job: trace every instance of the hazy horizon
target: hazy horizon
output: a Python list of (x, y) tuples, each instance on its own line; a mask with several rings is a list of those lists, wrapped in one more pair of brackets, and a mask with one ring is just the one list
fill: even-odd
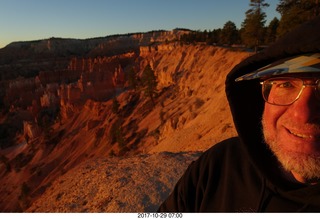
[[(27, 1), (19, 0), (0, 0), (0, 27), (3, 32), (0, 36), (0, 49), (13, 42), (28, 41), (47, 39), (52, 37), (59, 38), (86, 39), (121, 34), (153, 31), (154, 30), (172, 30), (176, 28), (184, 28), (192, 30), (210, 30), (221, 28), (228, 21), (233, 21), (239, 29), (245, 17), (245, 13), (249, 8), (250, 0), (228, 0), (224, 1), (212, 0), (202, 0), (194, 1), (190, 0), (168, 1), (170, 0), (157, 1), (137, 0), (139, 1), (121, 0), (98, 0), (92, 1), (78, 0), (70, 0), (66, 1), (58, 0), (53, 2), (48, 0), (31, 0)], [(267, 15), (267, 24), (275, 17), (279, 18), (279, 14), (275, 10), (279, 0), (265, 0), (271, 6), (264, 9)]]

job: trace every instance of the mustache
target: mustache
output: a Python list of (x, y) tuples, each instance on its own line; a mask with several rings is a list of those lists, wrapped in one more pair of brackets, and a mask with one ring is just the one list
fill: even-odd
[(305, 123), (303, 124), (295, 122), (289, 119), (283, 119), (285, 120), (281, 120), (281, 124), (282, 124), (287, 128), (291, 130), (301, 130), (309, 132), (313, 132), (320, 133), (320, 124), (310, 123)]
[[(302, 138), (309, 138), (320, 139), (320, 124), (308, 123), (300, 123), (293, 121), (295, 120), (281, 118), (283, 119), (278, 120), (277, 123), (279, 122), (281, 126), (283, 126), (286, 130), (292, 134)], [(264, 117), (262, 117), (261, 123), (261, 128), (263, 135), (263, 139), (264, 143), (267, 143), (265, 137), (266, 139), (266, 135), (268, 135), (269, 131), (266, 125), (267, 123)]]

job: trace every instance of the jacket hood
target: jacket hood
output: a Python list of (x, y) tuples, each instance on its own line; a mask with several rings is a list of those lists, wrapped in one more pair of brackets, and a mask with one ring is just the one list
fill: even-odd
[[(320, 16), (313, 20), (303, 24), (284, 36), (264, 50), (246, 59), (231, 70), (226, 79), (226, 93), (229, 103), (235, 126), (239, 136), (251, 160), (263, 174), (280, 187), (282, 183), (279, 179), (281, 175), (276, 158), (272, 154), (264, 143), (261, 125), (261, 120), (264, 107), (264, 101), (261, 94), (261, 87), (259, 79), (236, 81), (236, 79), (247, 74), (255, 71), (274, 62), (287, 58), (309, 53), (316, 53), (320, 52), (320, 20)], [(269, 168), (273, 166), (275, 168)]]

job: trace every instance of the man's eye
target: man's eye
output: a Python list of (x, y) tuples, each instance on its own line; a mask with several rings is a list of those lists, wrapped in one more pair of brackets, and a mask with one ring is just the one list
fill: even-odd
[(277, 82), (276, 84), (278, 88), (293, 88), (294, 86), (291, 82), (287, 81), (285, 82)]

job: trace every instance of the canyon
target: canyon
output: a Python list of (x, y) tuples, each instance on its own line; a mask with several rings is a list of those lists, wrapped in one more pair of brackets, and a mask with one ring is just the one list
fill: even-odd
[[(85, 40), (61, 39), (52, 39), (29, 42), (12, 43), (0, 51), (1, 96), (0, 141), (0, 173), (1, 177), (0, 202), (0, 212), (132, 212), (155, 211), (157, 207), (172, 190), (174, 185), (190, 163), (217, 142), (236, 135), (224, 90), (224, 83), (227, 73), (237, 64), (252, 54), (248, 52), (230, 48), (225, 48), (197, 43), (187, 45), (179, 42), (179, 37), (189, 31), (183, 30), (174, 30), (115, 36)], [(141, 80), (148, 64), (154, 73), (157, 83), (154, 98), (150, 98)], [(134, 73), (134, 81), (129, 80)]]

